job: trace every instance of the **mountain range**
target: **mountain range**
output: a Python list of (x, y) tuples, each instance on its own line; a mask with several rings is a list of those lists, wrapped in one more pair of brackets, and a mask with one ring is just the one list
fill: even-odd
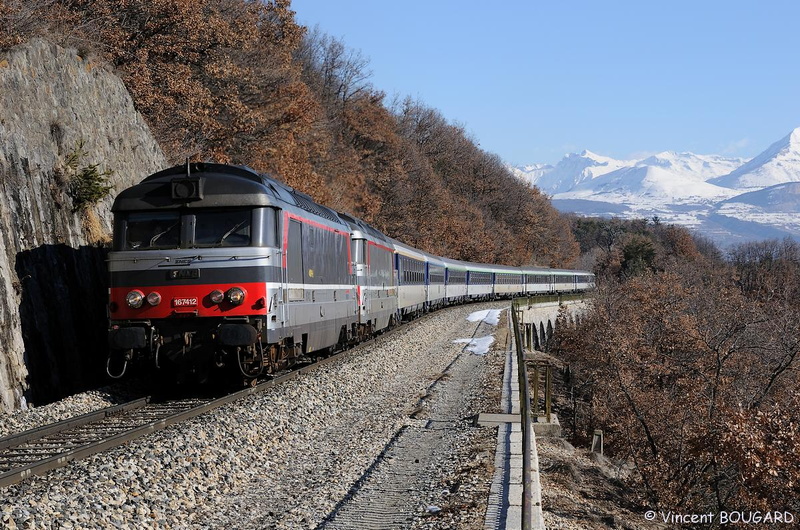
[(622, 218), (658, 218), (662, 221), (687, 226), (708, 237), (723, 247), (751, 240), (790, 237), (800, 240), (800, 126), (751, 159), (666, 151), (638, 160), (619, 160), (586, 151), (567, 155), (555, 165), (536, 164), (509, 168), (516, 176), (536, 186), (551, 197), (553, 205), (561, 211), (593, 216), (614, 216)]

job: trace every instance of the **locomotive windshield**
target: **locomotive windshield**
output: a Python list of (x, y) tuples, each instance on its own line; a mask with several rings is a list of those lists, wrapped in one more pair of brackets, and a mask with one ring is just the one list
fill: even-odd
[(118, 241), (114, 247), (125, 250), (153, 250), (160, 249), (234, 247), (251, 246), (252, 209), (226, 209), (224, 210), (199, 210), (189, 213), (183, 213), (175, 211), (137, 212), (128, 213), (120, 221), (122, 225), (122, 242)]
[(127, 226), (125, 248), (129, 250), (164, 249), (177, 248), (180, 241), (180, 231), (181, 219), (178, 212), (138, 212), (127, 215)]
[(228, 210), (226, 211), (204, 211), (195, 213), (195, 224), (194, 247), (247, 246), (251, 243), (251, 210)]

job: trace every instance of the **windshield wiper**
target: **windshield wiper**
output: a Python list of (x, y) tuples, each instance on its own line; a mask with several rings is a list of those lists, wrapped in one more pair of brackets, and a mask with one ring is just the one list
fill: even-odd
[(174, 228), (180, 223), (180, 220), (170, 226), (165, 230), (153, 236), (150, 240), (149, 247), (153, 247), (156, 241), (162, 236), (169, 232)]
[(223, 241), (246, 222), (242, 221), (237, 224), (224, 234), (218, 242), (218, 244), (225, 242)]

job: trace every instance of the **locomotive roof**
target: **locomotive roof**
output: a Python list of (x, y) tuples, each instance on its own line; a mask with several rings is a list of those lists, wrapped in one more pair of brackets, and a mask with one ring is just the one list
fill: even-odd
[(339, 217), (346, 222), (354, 233), (361, 232), (361, 235), (368, 236), (375, 241), (379, 241), (387, 245), (391, 244), (388, 237), (366, 222), (349, 214), (341, 212), (338, 212)]
[[(316, 203), (308, 196), (264, 174), (260, 174), (248, 167), (207, 163), (190, 163), (169, 168), (153, 174), (137, 184), (121, 192), (115, 200), (112, 208), (113, 212), (187, 208), (231, 207), (252, 206), (294, 206), (341, 224), (341, 220), (334, 211)], [(176, 192), (176, 186), (183, 186), (183, 190), (192, 190)]]

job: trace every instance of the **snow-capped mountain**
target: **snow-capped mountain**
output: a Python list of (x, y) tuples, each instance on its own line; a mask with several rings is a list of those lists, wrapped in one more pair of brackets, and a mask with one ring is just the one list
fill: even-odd
[(723, 188), (706, 182), (696, 173), (676, 171), (672, 168), (651, 165), (641, 162), (631, 167), (624, 167), (601, 176), (591, 181), (585, 181), (566, 192), (555, 194), (558, 199), (585, 199), (600, 198), (605, 201), (620, 203), (636, 202), (638, 206), (657, 206), (663, 204), (687, 204), (704, 203), (728, 198), (738, 194), (735, 190)]
[(706, 181), (733, 171), (745, 163), (748, 159), (724, 157), (717, 155), (699, 155), (687, 152), (677, 153), (670, 151), (666, 151), (644, 159), (637, 163), (637, 165), (660, 167), (673, 172), (683, 174), (692, 178)]
[(553, 194), (568, 191), (587, 180), (591, 180), (608, 173), (634, 163), (634, 161), (625, 161), (603, 156), (585, 150), (579, 154), (568, 154), (555, 166), (539, 164), (526, 166), (512, 169), (517, 176), (534, 184), (546, 193)]
[(508, 166), (509, 170), (519, 179), (528, 182), (534, 183), (540, 180), (541, 177), (553, 170), (554, 166), (547, 164), (529, 164), (531, 165), (519, 166)]
[[(603, 215), (627, 218), (646, 218), (657, 216), (663, 220), (695, 228), (723, 245), (761, 237), (782, 237), (788, 235), (800, 239), (800, 170), (800, 127), (751, 160), (713, 155), (702, 155), (667, 151), (639, 160), (618, 160), (586, 151), (579, 154), (567, 154), (556, 166), (534, 165), (512, 169), (518, 177), (534, 184), (552, 197), (554, 206), (562, 210), (588, 215)], [(784, 184), (798, 182), (797, 187)]]
[(785, 137), (773, 144), (763, 152), (748, 162), (728, 174), (714, 180), (715, 184), (731, 188), (746, 190), (754, 190), (787, 182), (795, 182), (800, 181), (800, 127), (795, 129)]

